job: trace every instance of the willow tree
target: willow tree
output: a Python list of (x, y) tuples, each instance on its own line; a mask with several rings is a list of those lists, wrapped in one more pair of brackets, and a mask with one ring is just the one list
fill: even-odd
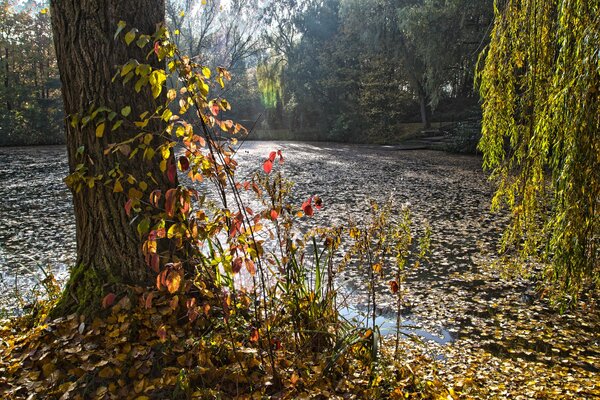
[(148, 51), (134, 45), (128, 46), (121, 38), (115, 39), (115, 32), (123, 28), (123, 20), (128, 29), (134, 26), (139, 34), (152, 35), (164, 20), (165, 0), (92, 0), (88, 1), (70, 0), (52, 0), (50, 4), (54, 40), (61, 80), (65, 112), (69, 117), (67, 127), (67, 142), (70, 174), (67, 181), (72, 190), (76, 223), (77, 263), (72, 273), (59, 312), (81, 311), (100, 304), (99, 298), (109, 290), (112, 283), (138, 284), (151, 283), (154, 277), (142, 253), (142, 241), (124, 208), (126, 197), (119, 189), (128, 181), (138, 183), (138, 191), (177, 187), (177, 178), (167, 179), (157, 163), (145, 162), (118, 152), (105, 155), (103, 150), (111, 143), (125, 141), (136, 133), (129, 127), (121, 126), (110, 119), (86, 123), (84, 116), (93, 107), (107, 107), (124, 115), (138, 116), (141, 112), (157, 108), (149, 87), (136, 92), (127, 86), (112, 81), (118, 66), (133, 59), (160, 68), (158, 58), (148, 56)]
[(548, 265), (547, 276), (564, 293), (575, 295), (589, 282), (600, 283), (600, 259), (599, 255), (600, 223), (598, 215), (600, 199), (600, 45), (600, 2), (585, 0), (508, 0), (496, 2), (496, 18), (484, 65), (480, 71), (480, 88), (483, 101), (483, 135), (479, 147), (483, 154), (485, 167), (491, 170), (491, 176), (498, 184), (492, 207), (506, 206), (511, 211), (512, 221), (503, 238), (504, 249), (516, 246), (522, 256), (538, 258)]

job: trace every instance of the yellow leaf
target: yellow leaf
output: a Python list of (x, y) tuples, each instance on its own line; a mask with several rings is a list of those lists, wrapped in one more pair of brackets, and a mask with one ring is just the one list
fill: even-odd
[(131, 112), (131, 108), (130, 106), (126, 106), (121, 109), (121, 114), (125, 117), (127, 117)]
[(47, 14), (48, 12), (48, 8), (45, 8), (41, 10), (40, 13), (43, 14)]
[(104, 134), (105, 127), (105, 123), (103, 122), (96, 127), (96, 129), (95, 133), (97, 138), (102, 138)]
[(118, 193), (123, 192), (123, 188), (119, 180), (118, 179), (115, 183), (113, 191), (114, 193)]

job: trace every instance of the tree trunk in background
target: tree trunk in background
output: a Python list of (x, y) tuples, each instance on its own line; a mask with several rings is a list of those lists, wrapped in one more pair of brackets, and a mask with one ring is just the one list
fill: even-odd
[[(128, 48), (121, 38), (113, 39), (119, 20), (127, 22), (126, 32), (134, 26), (140, 33), (153, 34), (158, 24), (164, 22), (164, 0), (52, 0), (50, 4), (55, 48), (62, 84), (62, 93), (66, 115), (88, 112), (90, 106), (106, 105), (117, 112), (127, 105), (131, 106), (133, 115), (156, 108), (149, 90), (136, 93), (131, 86), (111, 82), (118, 66), (135, 57), (141, 63), (155, 63), (154, 67), (162, 67), (153, 55), (146, 60), (148, 49), (141, 50), (133, 43)], [(154, 275), (147, 266), (141, 250), (142, 239), (136, 233), (136, 223), (132, 223), (123, 208), (127, 198), (122, 194), (114, 194), (112, 185), (105, 186), (99, 181), (92, 189), (84, 185), (77, 194), (73, 189), (73, 199), (76, 221), (77, 263), (72, 273), (64, 295), (56, 313), (63, 314), (76, 310), (85, 313), (100, 305), (100, 297), (111, 291), (110, 284), (117, 283), (145, 285), (152, 282)], [(103, 138), (96, 139), (94, 123), (83, 128), (66, 123), (69, 166), (71, 174), (79, 163), (88, 166), (88, 175), (107, 174), (118, 162), (122, 170), (143, 181), (149, 171), (159, 183), (155, 187), (149, 182), (151, 190), (155, 188), (163, 190), (177, 186), (177, 182), (170, 184), (156, 163), (144, 163), (138, 160), (131, 161), (121, 154), (106, 156), (102, 153), (107, 144), (122, 141), (136, 133), (120, 129), (112, 133), (108, 124)], [(83, 157), (77, 150), (83, 146)]]
[(428, 110), (426, 96), (424, 93), (419, 93), (420, 111), (421, 116), (421, 120), (425, 129), (429, 129), (431, 127), (431, 123)]
[[(10, 73), (9, 60), (9, 56), (8, 47), (5, 47), (5, 80), (4, 84), (6, 89), (6, 93), (8, 94), (9, 92)], [(7, 95), (6, 106), (8, 111), (12, 111), (12, 106), (10, 100), (9, 101), (10, 96), (9, 95)]]

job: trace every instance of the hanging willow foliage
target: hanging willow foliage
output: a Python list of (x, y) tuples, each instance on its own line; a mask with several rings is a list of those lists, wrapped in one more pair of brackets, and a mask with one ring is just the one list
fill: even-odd
[(547, 278), (556, 284), (562, 293), (576, 295), (587, 282), (600, 283), (600, 220), (600, 112), (599, 108), (600, 80), (600, 0), (497, 0), (495, 6), (496, 20), (484, 63), (478, 73), (481, 94), (483, 99), (483, 132), (479, 147), (483, 154), (485, 167), (491, 171), (491, 177), (498, 185), (492, 206), (497, 209), (505, 206), (511, 211), (512, 221), (503, 238), (503, 249), (518, 248), (521, 256), (537, 258), (549, 264)]

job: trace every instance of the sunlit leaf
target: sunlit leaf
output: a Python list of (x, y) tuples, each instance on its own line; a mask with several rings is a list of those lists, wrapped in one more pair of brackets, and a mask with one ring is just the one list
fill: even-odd
[(264, 172), (268, 174), (272, 171), (273, 163), (270, 159), (268, 159), (263, 162), (263, 168)]
[(105, 124), (104, 122), (103, 122), (96, 126), (95, 134), (97, 138), (101, 138), (104, 136)]

